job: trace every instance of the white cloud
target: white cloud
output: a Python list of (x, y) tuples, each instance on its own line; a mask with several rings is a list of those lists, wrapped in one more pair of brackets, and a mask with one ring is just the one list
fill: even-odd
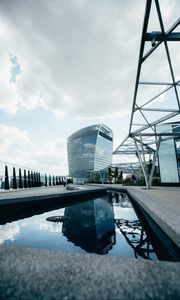
[[(0, 109), (11, 114), (18, 114), (22, 109), (31, 110), (41, 106), (46, 112), (51, 112), (59, 118), (57, 124), (57, 136), (67, 136), (61, 132), (63, 127), (69, 128), (70, 123), (74, 131), (82, 127), (102, 122), (108, 125), (117, 135), (118, 143), (129, 125), (128, 121), (131, 110), (143, 20), (145, 4), (144, 0), (134, 1), (129, 1), (106, 0), (102, 1), (70, 0), (37, 0), (26, 1), (20, 0), (1, 0), (0, 5), (0, 64), (1, 68), (0, 77)], [(30, 131), (31, 141), (26, 150), (22, 147), (16, 152), (11, 150), (11, 156), (14, 161), (43, 170), (67, 175), (66, 140), (59, 146), (59, 140), (47, 135), (47, 141), (42, 141), (40, 134), (37, 143)], [(3, 138), (0, 145), (1, 153), (14, 145), (23, 144), (28, 137), (22, 128), (27, 128), (26, 124), (17, 131), (8, 130), (9, 136)], [(163, 15), (166, 19), (166, 30), (179, 16), (178, 1), (160, 0)], [(146, 79), (154, 79), (155, 75), (166, 81), (168, 72), (157, 67), (157, 61), (161, 61), (161, 55), (157, 53), (154, 66), (150, 63), (144, 71), (145, 75), (150, 76)], [(180, 61), (177, 55), (178, 51), (174, 44), (169, 46), (174, 58), (172, 62), (175, 69), (176, 80), (179, 79)], [(10, 58), (10, 54), (17, 57), (18, 63), (22, 72), (18, 73), (15, 82), (11, 81), (12, 64)], [(140, 101), (149, 100), (150, 90), (145, 90), (140, 96)], [(156, 30), (154, 19), (150, 24), (151, 29)], [(64, 125), (63, 118), (69, 121)], [(20, 139), (19, 132), (24, 133)], [(41, 115), (42, 123), (46, 124)], [(32, 123), (37, 122), (33, 118)]]
[(11, 167), (12, 164), (21, 166), (43, 172), (56, 175), (68, 175), (67, 170), (67, 148), (66, 139), (62, 138), (56, 139), (50, 139), (42, 142), (41, 140), (35, 141), (34, 137), (28, 132), (19, 130), (18, 128), (1, 124), (0, 127), (1, 136), (0, 151), (1, 157), (1, 161), (8, 162)]
[[(51, 111), (57, 115), (61, 116), (66, 114), (71, 115), (88, 117), (113, 115), (115, 109), (121, 111), (130, 107), (132, 91), (128, 82), (134, 79), (134, 72), (136, 67), (134, 63), (137, 53), (132, 52), (132, 43), (140, 39), (137, 29), (142, 28), (138, 17), (132, 13), (133, 9), (129, 4), (125, 5), (116, 1), (100, 3), (101, 2), (92, 3), (88, 1), (79, 2), (55, 1), (31, 1), (31, 3), (25, 3), (21, 0), (17, 0), (16, 4), (9, 1), (1, 3), (3, 18), (6, 28), (2, 30), (1, 37), (6, 46), (1, 52), (16, 55), (23, 72), (18, 77), (16, 83), (13, 87), (15, 93), (10, 93), (10, 86), (2, 94), (7, 94), (11, 101), (9, 106), (7, 102), (0, 99), (1, 107), (10, 112), (15, 112), (19, 106), (28, 109), (41, 105), (47, 110)], [(134, 22), (131, 39), (127, 38), (128, 28), (123, 25), (130, 21)], [(137, 4), (130, 3), (139, 10), (139, 14), (143, 14), (144, 6), (142, 0)], [(5, 82), (5, 78), (0, 78), (1, 87)], [(128, 60), (121, 59), (126, 54)], [(38, 10), (42, 10), (39, 16)], [(6, 59), (6, 64), (10, 62)]]
[(11, 114), (12, 114), (16, 113), (19, 100), (18, 95), (17, 96), (15, 85), (12, 83), (10, 83), (10, 70), (11, 66), (10, 59), (9, 55), (4, 52), (1, 52), (0, 50), (0, 62), (1, 66), (0, 79), (0, 108), (3, 109)]
[[(86, 118), (105, 117), (131, 108), (136, 68), (144, 10), (144, 1), (110, 1), (98, 2), (84, 1), (37, 1), (33, 0), (28, 3), (20, 0), (14, 2), (6, 1), (1, 2), (2, 19), (0, 37), (5, 46), (0, 49), (1, 59), (1, 72), (0, 83), (1, 88), (0, 107), (14, 114), (19, 106), (27, 109), (31, 109), (39, 105), (61, 117), (68, 114)], [(23, 72), (18, 76), (16, 84), (9, 84), (8, 78), (9, 74), (9, 53), (16, 55)], [(176, 6), (172, 4), (167, 11), (163, 9), (164, 15), (167, 19), (172, 19)], [(151, 71), (148, 63), (144, 73), (154, 77), (154, 66)], [(168, 72), (163, 72), (158, 67), (159, 77), (165, 77)], [(169, 0), (165, 2), (163, 7), (169, 7)], [(2, 63), (5, 64), (2, 70)]]
[(0, 143), (0, 152), (2, 153), (8, 150), (8, 149), (11, 145), (16, 144), (21, 145), (21, 146), (26, 144), (29, 143), (29, 138), (27, 132), (19, 130), (18, 128), (14, 127), (8, 126), (1, 124), (0, 127), (1, 140)]
[(47, 140), (42, 145), (40, 140), (40, 142), (32, 143), (30, 148), (28, 151), (20, 150), (19, 152), (19, 156), (21, 160), (18, 164), (26, 165), (28, 161), (28, 166), (35, 169), (40, 171), (43, 172), (56, 175), (68, 175), (67, 170), (68, 169), (67, 164), (68, 164), (67, 159), (67, 148), (66, 139), (56, 139), (54, 140)]
[[(1, 65), (0, 86), (0, 107), (11, 113), (15, 113), (19, 107), (30, 109), (40, 105), (46, 110), (50, 111), (61, 117), (65, 115), (75, 116), (84, 118), (107, 117), (131, 108), (139, 47), (144, 11), (144, 1), (103, 1), (103, 6), (101, 1), (58, 1), (42, 0), (25, 2), (21, 0), (11, 1), (7, 0), (0, 3), (2, 22), (1, 20), (0, 38), (4, 46), (0, 48)], [(18, 77), (15, 84), (9, 84), (10, 63), (9, 58), (10, 53), (17, 56), (22, 72)], [(166, 0), (161, 5), (164, 17), (169, 21), (177, 15), (176, 0), (173, 4)], [(147, 63), (145, 74), (154, 77), (154, 67), (150, 68)], [(165, 80), (167, 73), (156, 67), (156, 73)], [(150, 24), (154, 24), (152, 14)]]
[(106, 119), (120, 119), (124, 116), (130, 115), (131, 111), (126, 109), (125, 109), (121, 111), (116, 111), (116, 112), (109, 114), (111, 113), (107, 113), (106, 115), (88, 116), (78, 116), (77, 119), (82, 120), (86, 120), (84, 121), (89, 120), (96, 122), (94, 123), (99, 123), (100, 121), (104, 121), (104, 122), (108, 120)]

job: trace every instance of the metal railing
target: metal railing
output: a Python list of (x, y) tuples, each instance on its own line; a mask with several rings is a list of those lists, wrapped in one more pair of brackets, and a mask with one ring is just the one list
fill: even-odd
[(54, 186), (64, 184), (65, 180), (65, 176), (60, 176), (43, 173), (41, 173), (36, 170), (21, 166), (2, 161), (0, 161), (0, 191), (14, 189), (14, 190), (19, 189), (25, 189), (29, 188)]

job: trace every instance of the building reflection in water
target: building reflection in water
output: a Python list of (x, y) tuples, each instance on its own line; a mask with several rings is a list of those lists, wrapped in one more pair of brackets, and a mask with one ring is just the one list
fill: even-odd
[(135, 258), (139, 257), (140, 256), (145, 259), (151, 259), (151, 254), (155, 252), (146, 234), (146, 233), (141, 224), (138, 220), (130, 221), (122, 219), (118, 220), (116, 220), (116, 224), (120, 231), (123, 235), (125, 238), (127, 242), (133, 249)]
[[(112, 204), (113, 202), (114, 209), (116, 209), (116, 213), (119, 209), (119, 214), (116, 216), (115, 214), (115, 220), (116, 226), (124, 237), (129, 245), (134, 251), (134, 254), (135, 258), (141, 257), (145, 259), (151, 259), (152, 255), (156, 258), (156, 254), (150, 241), (144, 229), (142, 224), (139, 220), (136, 214), (128, 196), (126, 193), (121, 193), (109, 192), (109, 200)], [(129, 215), (127, 216), (125, 211), (124, 213), (122, 208), (127, 209), (132, 212)]]
[(70, 207), (66, 207), (65, 210), (64, 216), (69, 218), (69, 220), (63, 223), (62, 231), (69, 241), (73, 242), (76, 246), (80, 246), (80, 247), (88, 252), (92, 253), (103, 254), (107, 254), (110, 249), (112, 248), (115, 243), (115, 228), (113, 206), (109, 202), (102, 199), (97, 199), (78, 204)]

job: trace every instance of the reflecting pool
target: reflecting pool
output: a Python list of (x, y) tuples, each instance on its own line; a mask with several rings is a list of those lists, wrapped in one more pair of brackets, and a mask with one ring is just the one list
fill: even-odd
[(129, 198), (126, 193), (122, 193), (108, 192), (107, 195), (61, 208), (39, 214), (37, 215), (35, 211), (33, 216), (29, 217), (5, 224), (0, 226), (0, 244), (17, 245), (17, 246), (33, 248), (42, 248), (52, 250), (58, 250), (66, 252), (87, 253), (92, 253), (141, 259), (149, 259), (156, 260), (158, 255), (156, 251), (153, 247), (148, 236), (133, 207)]

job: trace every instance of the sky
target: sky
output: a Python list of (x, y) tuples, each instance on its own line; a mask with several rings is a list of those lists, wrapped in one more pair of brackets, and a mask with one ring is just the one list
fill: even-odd
[[(114, 139), (114, 150), (128, 133), (136, 74), (143, 21), (146, 0), (33, 0), (29, 1), (19, 0), (0, 0), (0, 161), (6, 161), (56, 175), (68, 175), (67, 152), (67, 138), (75, 131), (90, 125), (103, 123), (113, 129)], [(179, 0), (162, 0), (162, 13), (165, 18), (167, 29), (178, 17), (180, 5)], [(151, 29), (156, 30), (156, 20), (152, 18)], [(180, 65), (176, 64), (177, 72)]]

